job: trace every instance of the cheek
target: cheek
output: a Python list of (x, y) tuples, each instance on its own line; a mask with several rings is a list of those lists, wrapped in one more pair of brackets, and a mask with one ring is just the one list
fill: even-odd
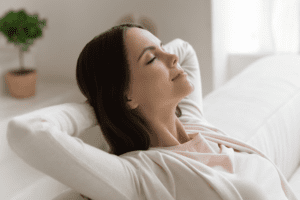
[(159, 94), (157, 93), (163, 93), (168, 92), (165, 90), (169, 90), (171, 85), (168, 69), (164, 69), (164, 66), (156, 65), (148, 65), (138, 73), (134, 74), (133, 76), (135, 80), (134, 85), (134, 89), (136, 93), (137, 94), (141, 97), (146, 98), (151, 98), (154, 94), (154, 96)]
[(141, 80), (142, 81), (141, 88), (141, 93), (143, 93), (144, 98), (152, 99), (161, 96), (165, 96), (168, 92), (170, 90), (170, 86), (169, 79), (168, 75), (166, 71), (158, 70), (154, 70), (144, 75)]
[(159, 86), (159, 85), (163, 87), (164, 84), (167, 84), (168, 79), (168, 75), (166, 71), (156, 69), (152, 69), (154, 70), (149, 71), (141, 76), (141, 81), (150, 87), (151, 90), (151, 86), (155, 85)]

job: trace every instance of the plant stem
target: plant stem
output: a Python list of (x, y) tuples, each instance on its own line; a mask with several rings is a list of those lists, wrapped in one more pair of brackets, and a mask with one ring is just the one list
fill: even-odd
[(24, 70), (24, 65), (23, 67), (24, 63), (24, 57), (21, 45), (19, 47), (19, 58), (21, 69), (22, 70)]

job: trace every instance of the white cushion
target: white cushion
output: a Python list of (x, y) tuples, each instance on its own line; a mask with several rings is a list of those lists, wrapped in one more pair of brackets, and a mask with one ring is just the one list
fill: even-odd
[(237, 76), (232, 79), (222, 87), (214, 91), (205, 97), (203, 104), (204, 106), (204, 116), (209, 122), (222, 130), (226, 133), (256, 147), (267, 155), (279, 168), (288, 180), (296, 169), (300, 160), (300, 85), (300, 56), (296, 55), (279, 55), (275, 56), (269, 56), (261, 59), (255, 62)]

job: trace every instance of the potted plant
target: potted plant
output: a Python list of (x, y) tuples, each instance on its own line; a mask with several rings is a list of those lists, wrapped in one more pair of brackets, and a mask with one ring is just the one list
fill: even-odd
[(24, 52), (28, 51), (29, 46), (33, 44), (34, 40), (42, 36), (42, 30), (45, 25), (46, 27), (46, 20), (39, 20), (37, 15), (28, 15), (24, 9), (15, 12), (11, 11), (7, 12), (4, 17), (0, 18), (0, 32), (6, 37), (8, 42), (12, 43), (18, 48), (19, 52), (19, 58), (20, 68), (16, 70), (10, 70), (5, 76), (5, 81), (8, 87), (8, 91), (11, 96), (17, 98), (25, 98), (30, 97), (35, 95), (35, 88), (37, 76), (37, 72), (36, 69), (25, 69), (24, 64)]

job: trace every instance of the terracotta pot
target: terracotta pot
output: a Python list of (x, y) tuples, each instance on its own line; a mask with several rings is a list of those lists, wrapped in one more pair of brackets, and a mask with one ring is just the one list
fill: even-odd
[(18, 70), (9, 71), (5, 76), (5, 81), (7, 85), (9, 95), (18, 99), (31, 97), (35, 95), (36, 87), (37, 71), (34, 69), (21, 69), (23, 70), (18, 69)]

